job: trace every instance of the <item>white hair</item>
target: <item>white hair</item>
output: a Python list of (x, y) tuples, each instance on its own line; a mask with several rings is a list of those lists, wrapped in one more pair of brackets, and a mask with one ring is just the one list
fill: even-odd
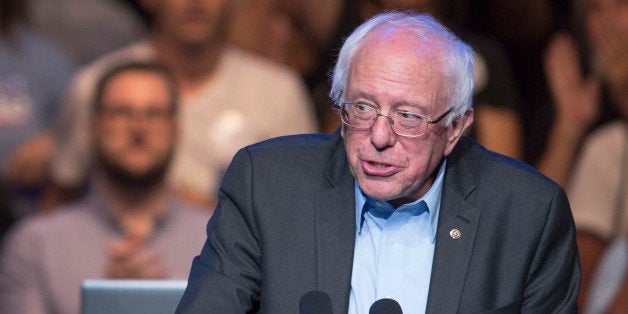
[(348, 77), (352, 61), (366, 36), (381, 26), (409, 30), (421, 44), (428, 44), (432, 42), (437, 42), (443, 45), (444, 50), (440, 57), (445, 68), (441, 70), (444, 74), (444, 91), (448, 101), (448, 108), (452, 108), (452, 114), (447, 117), (446, 124), (449, 125), (455, 118), (462, 117), (472, 105), (473, 85), (473, 63), (474, 57), (473, 50), (444, 26), (427, 14), (419, 14), (412, 12), (390, 12), (377, 15), (358, 27), (345, 41), (340, 51), (337, 62), (333, 70), (331, 79), (332, 83), (330, 94), (331, 99), (338, 104), (345, 101), (345, 94)]

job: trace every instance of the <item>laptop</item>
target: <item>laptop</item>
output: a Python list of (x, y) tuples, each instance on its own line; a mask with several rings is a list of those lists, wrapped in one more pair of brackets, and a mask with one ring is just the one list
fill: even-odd
[(174, 313), (179, 302), (187, 286), (187, 281), (183, 280), (115, 280), (100, 279), (96, 280), (84, 280), (81, 287), (81, 312), (84, 314), (106, 314), (115, 313), (120, 314), (133, 313), (170, 314)]

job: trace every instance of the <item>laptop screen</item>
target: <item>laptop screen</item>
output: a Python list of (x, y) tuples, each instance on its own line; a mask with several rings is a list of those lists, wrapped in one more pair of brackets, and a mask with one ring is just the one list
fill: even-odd
[(166, 313), (170, 314), (174, 313), (179, 301), (184, 293), (187, 283), (185, 280), (86, 280), (82, 282), (81, 291), (81, 310), (83, 314), (117, 313), (121, 314), (130, 313)]

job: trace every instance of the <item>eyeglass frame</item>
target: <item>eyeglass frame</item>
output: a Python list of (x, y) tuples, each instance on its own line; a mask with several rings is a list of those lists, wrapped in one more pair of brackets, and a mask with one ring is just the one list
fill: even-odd
[[(400, 134), (395, 130), (394, 125), (394, 121), (390, 114), (386, 115), (381, 113), (381, 108), (377, 108), (367, 102), (363, 101), (357, 102), (343, 102), (339, 104), (334, 104), (333, 108), (337, 109), (342, 122), (345, 125), (358, 130), (366, 130), (371, 129), (376, 122), (380, 115), (381, 116), (386, 117), (392, 130), (396, 135), (408, 138), (418, 138), (423, 136), (428, 133), (430, 125), (439, 123), (450, 113), (454, 110), (451, 107), (438, 117), (434, 119), (430, 120), (430, 118), (424, 115), (410, 112), (413, 115), (419, 117), (422, 122), (426, 124), (426, 129), (424, 133), (417, 135)], [(376, 114), (370, 126), (368, 127), (359, 127), (349, 124), (344, 118), (342, 112), (342, 107), (345, 106), (358, 104), (361, 103), (375, 110)]]
[(163, 109), (154, 107), (146, 108), (142, 110), (135, 110), (126, 106), (109, 106), (111, 107), (102, 106), (96, 114), (110, 121), (120, 123), (130, 123), (139, 119), (141, 119), (150, 123), (157, 123), (169, 120), (174, 117), (174, 111), (170, 108)]

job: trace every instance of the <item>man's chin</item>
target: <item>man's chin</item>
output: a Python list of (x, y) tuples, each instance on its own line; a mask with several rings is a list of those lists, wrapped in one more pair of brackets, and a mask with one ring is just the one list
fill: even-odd
[(138, 177), (138, 178), (146, 176), (150, 171), (153, 168), (149, 168), (145, 166), (141, 166), (143, 167), (122, 167), (120, 168), (130, 176), (133, 177)]
[(143, 167), (134, 169), (127, 167), (120, 166), (118, 167), (108, 167), (105, 169), (105, 173), (110, 180), (121, 186), (132, 189), (139, 189), (150, 188), (164, 181), (166, 170), (166, 166), (156, 167), (149, 167), (151, 168)]
[(390, 190), (387, 186), (382, 186), (384, 182), (372, 182), (375, 181), (380, 181), (378, 180), (369, 180), (365, 182), (359, 182), (360, 187), (365, 194), (372, 198), (382, 201), (386, 201), (398, 198), (399, 196), (398, 191), (394, 191)]

